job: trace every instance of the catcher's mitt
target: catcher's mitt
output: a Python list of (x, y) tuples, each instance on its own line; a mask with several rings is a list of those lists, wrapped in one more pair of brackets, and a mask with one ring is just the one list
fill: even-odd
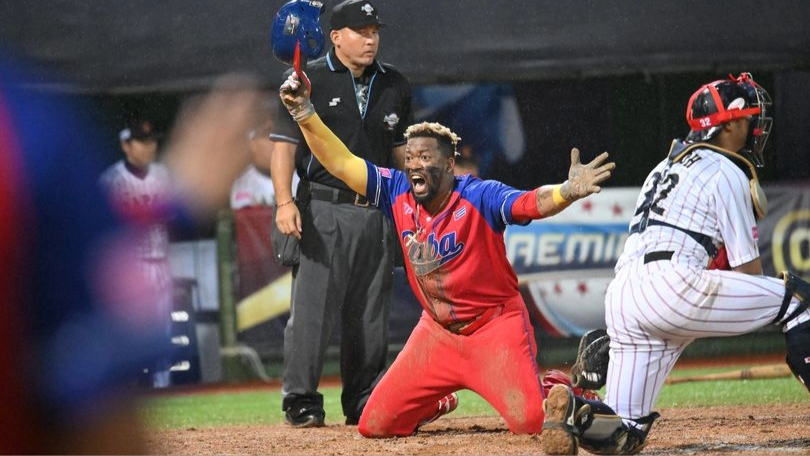
[(576, 360), (571, 370), (572, 383), (576, 387), (591, 390), (597, 390), (601, 388), (605, 385), (609, 359), (609, 337), (604, 329), (590, 330), (582, 336), (580, 343)]

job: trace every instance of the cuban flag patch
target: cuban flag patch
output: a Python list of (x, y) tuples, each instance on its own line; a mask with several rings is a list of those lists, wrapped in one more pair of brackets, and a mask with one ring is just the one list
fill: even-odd
[(758, 228), (757, 226), (753, 226), (752, 229), (752, 235), (754, 240), (758, 240), (759, 238)]
[(455, 221), (459, 220), (461, 218), (466, 215), (466, 205), (464, 206), (453, 213), (453, 217)]
[(386, 168), (379, 168), (380, 175), (383, 177), (391, 179), (391, 174), (390, 169)]

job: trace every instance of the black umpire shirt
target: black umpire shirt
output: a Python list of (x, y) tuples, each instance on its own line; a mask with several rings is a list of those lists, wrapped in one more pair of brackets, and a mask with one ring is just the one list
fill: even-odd
[[(306, 73), (312, 84), (311, 100), (322, 120), (346, 145), (351, 152), (382, 167), (394, 167), (392, 148), (405, 143), (404, 130), (414, 122), (411, 110), (411, 87), (405, 77), (391, 66), (375, 60), (365, 71), (362, 77), (355, 80), (347, 67), (340, 62), (333, 47), (325, 56), (308, 63)], [(310, 150), (303, 138), (299, 127), (286, 110), (283, 104), (279, 102), (279, 112), (276, 117), (271, 138), (276, 141), (285, 141), (297, 144), (296, 155), (296, 168), (299, 175), (311, 181), (336, 188), (348, 190), (346, 184), (327, 172)], [(367, 85), (368, 102), (364, 113), (360, 111), (356, 95), (357, 84)], [(288, 70), (284, 75), (284, 80), (293, 70)]]

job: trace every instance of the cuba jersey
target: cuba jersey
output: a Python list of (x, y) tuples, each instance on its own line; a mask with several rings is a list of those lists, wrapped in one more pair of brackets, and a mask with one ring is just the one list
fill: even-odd
[(366, 194), (368, 200), (394, 221), (404, 255), (406, 272), (413, 291), (423, 308), (438, 322), (444, 325), (471, 320), (491, 307), (517, 302), (523, 305), (516, 274), (507, 260), (503, 236), (506, 226), (515, 222), (511, 215), (511, 208), (517, 198), (525, 192), (492, 180), (482, 180), (468, 175), (455, 177), (454, 188), (445, 207), (438, 214), (429, 214), (415, 200), (406, 174), (396, 169), (380, 168), (367, 161), (368, 179)]

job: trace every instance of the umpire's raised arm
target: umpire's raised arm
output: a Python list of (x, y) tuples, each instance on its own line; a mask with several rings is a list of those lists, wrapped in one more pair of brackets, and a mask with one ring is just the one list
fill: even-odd
[(323, 122), (317, 114), (309, 98), (309, 91), (306, 86), (300, 84), (297, 74), (293, 72), (280, 88), (280, 98), (301, 129), (304, 137), (312, 152), (329, 172), (347, 184), (352, 190), (362, 195), (366, 195), (367, 173), (366, 161), (354, 155), (345, 145)]

